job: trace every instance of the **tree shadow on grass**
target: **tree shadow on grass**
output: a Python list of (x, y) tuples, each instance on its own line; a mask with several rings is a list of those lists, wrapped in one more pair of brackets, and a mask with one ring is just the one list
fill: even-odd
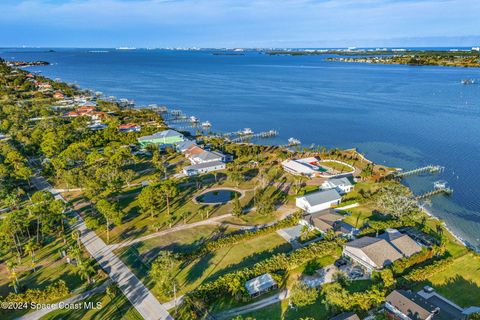
[(476, 283), (470, 280), (466, 279), (459, 275), (457, 275), (448, 279), (447, 282), (441, 285), (436, 285), (428, 282), (429, 285), (434, 288), (440, 294), (451, 300), (457, 304), (463, 307), (476, 306), (480, 305), (480, 286)]

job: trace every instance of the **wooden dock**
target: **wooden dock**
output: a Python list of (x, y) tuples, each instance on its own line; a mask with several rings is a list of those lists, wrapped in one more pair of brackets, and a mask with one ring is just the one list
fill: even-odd
[(274, 130), (268, 130), (270, 131), (261, 132), (256, 134), (252, 134), (239, 136), (230, 140), (230, 141), (235, 143), (242, 142), (253, 139), (262, 138), (268, 138), (273, 137), (278, 135), (278, 132)]
[(399, 171), (394, 173), (394, 177), (399, 178), (407, 177), (408, 176), (420, 174), (425, 173), (438, 173), (443, 171), (444, 167), (437, 165), (429, 165), (427, 166), (426, 166), (407, 171)]
[(445, 188), (437, 188), (433, 190), (422, 194), (415, 197), (414, 199), (418, 201), (418, 200), (422, 200), (430, 197), (436, 195), (441, 194), (445, 194), (449, 195), (453, 193), (453, 189), (452, 189), (448, 187), (443, 187)]

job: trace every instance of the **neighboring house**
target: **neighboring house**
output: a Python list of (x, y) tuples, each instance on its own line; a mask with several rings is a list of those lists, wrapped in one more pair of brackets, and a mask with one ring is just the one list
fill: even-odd
[(470, 312), (480, 312), (480, 307), (472, 307), (464, 309), (457, 305), (440, 294), (436, 293), (434, 289), (428, 286), (426, 286), (421, 290), (416, 293), (423, 298), (428, 302), (434, 306), (440, 309), (439, 313), (433, 318), (435, 319), (464, 320)]
[(146, 147), (148, 145), (153, 144), (162, 147), (170, 146), (175, 145), (185, 140), (184, 135), (174, 130), (168, 129), (169, 130), (162, 131), (151, 135), (138, 138), (138, 141), (142, 147)]
[(183, 173), (188, 176), (192, 176), (196, 175), (203, 174), (214, 171), (222, 170), (226, 168), (226, 164), (224, 162), (218, 161), (212, 161), (210, 162), (202, 163), (184, 167), (183, 169)]
[(339, 193), (334, 189), (330, 189), (332, 190), (319, 191), (311, 193), (301, 197), (296, 197), (296, 206), (301, 209), (308, 213), (313, 213), (328, 209), (339, 204), (341, 201), (341, 197)]
[(53, 98), (58, 99), (64, 99), (64, 94), (62, 92), (58, 91), (57, 91), (53, 94)]
[(338, 223), (345, 217), (338, 214), (332, 209), (328, 209), (317, 213), (310, 214), (304, 215), (303, 221), (313, 228), (317, 229), (323, 233), (327, 233), (330, 229), (335, 231), (339, 228)]
[(130, 123), (128, 124), (124, 124), (119, 126), (119, 131), (122, 132), (140, 132), (142, 126)]
[(330, 320), (360, 320), (360, 318), (355, 313), (351, 312), (346, 312), (341, 314), (340, 314), (334, 317), (329, 319)]
[(343, 252), (343, 256), (348, 257), (358, 264), (362, 266), (369, 272), (376, 270), (379, 270), (404, 257), (408, 257), (416, 253), (421, 251), (421, 247), (407, 235), (403, 235), (395, 238), (393, 243), (389, 242), (390, 237), (386, 236), (385, 238), (379, 237), (378, 238), (366, 236), (352, 241), (345, 244)]
[(326, 190), (332, 189), (336, 189), (340, 194), (344, 194), (349, 192), (353, 190), (353, 185), (349, 179), (345, 177), (341, 178), (333, 178), (326, 181), (321, 185), (321, 189)]
[(319, 167), (315, 165), (318, 161), (318, 158), (310, 157), (312, 158), (294, 159), (286, 160), (281, 163), (285, 171), (290, 173), (294, 175), (313, 177), (319, 174)]
[(338, 228), (337, 232), (338, 232), (345, 236), (349, 238), (354, 238), (358, 235), (360, 231), (359, 229), (344, 221), (339, 221), (337, 224), (337, 228)]
[(205, 151), (203, 149), (199, 147), (195, 144), (187, 148), (184, 152), (185, 157), (188, 159), (201, 153)]
[(188, 140), (187, 138), (187, 140), (180, 142), (176, 145), (176, 148), (178, 152), (185, 153), (190, 147), (195, 146), (196, 146), (196, 142), (191, 140)]
[(385, 298), (385, 309), (394, 319), (409, 320), (420, 320), (441, 319), (435, 315), (439, 315), (439, 308), (433, 305), (417, 294), (403, 290), (394, 290)]
[(389, 242), (392, 246), (404, 256), (408, 257), (416, 253), (421, 251), (421, 247), (411, 238), (406, 234), (401, 233), (395, 229), (389, 228), (384, 231), (378, 238), (384, 239)]
[(219, 152), (215, 151), (207, 151), (203, 150), (203, 152), (196, 154), (190, 156), (189, 159), (192, 164), (200, 164), (210, 162), (225, 162), (225, 155)]
[(269, 273), (267, 273), (247, 281), (245, 284), (245, 286), (248, 292), (251, 297), (255, 297), (267, 292), (275, 289), (279, 287), (278, 286), (276, 282)]

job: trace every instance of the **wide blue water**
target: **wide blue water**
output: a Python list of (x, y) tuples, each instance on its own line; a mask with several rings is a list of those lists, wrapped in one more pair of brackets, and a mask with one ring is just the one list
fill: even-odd
[(450, 196), (437, 196), (432, 199), (431, 211), (446, 222), (454, 232), (475, 246), (480, 246), (480, 85), (460, 85), (462, 79), (480, 79), (480, 68), (418, 67), (395, 65), (378, 65), (326, 62), (323, 56), (270, 56), (254, 52), (234, 56), (214, 55), (209, 52), (146, 50), (121, 51), (110, 49), (103, 53), (90, 52), (86, 49), (57, 49), (53, 52), (27, 49), (0, 49), (0, 57), (10, 60), (45, 60), (54, 64), (50, 66), (31, 68), (46, 75), (122, 98), (134, 99), (139, 104), (164, 104), (213, 123), (212, 130), (227, 132), (249, 127), (256, 131), (275, 129), (280, 132), (279, 137), (264, 142), (284, 144), (289, 137), (299, 138), (306, 147), (312, 144), (344, 148), (356, 147), (374, 162), (407, 169), (428, 164), (438, 164), (446, 167), (445, 172), (439, 175), (408, 178), (405, 182), (417, 193), (430, 190), (435, 180), (446, 179), (455, 192)]

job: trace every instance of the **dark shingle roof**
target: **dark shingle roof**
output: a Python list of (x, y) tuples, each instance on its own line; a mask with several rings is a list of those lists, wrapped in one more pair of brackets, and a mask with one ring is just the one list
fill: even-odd
[(360, 319), (355, 313), (351, 312), (346, 312), (341, 314), (340, 314), (334, 317), (329, 319), (330, 320), (360, 320)]

